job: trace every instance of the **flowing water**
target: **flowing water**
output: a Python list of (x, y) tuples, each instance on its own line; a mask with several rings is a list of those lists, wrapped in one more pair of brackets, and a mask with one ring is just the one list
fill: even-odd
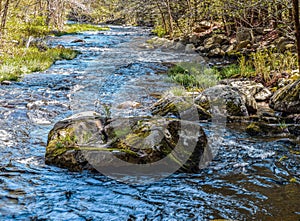
[[(26, 75), (22, 81), (0, 87), (0, 220), (7, 220), (206, 220), (221, 219), (244, 220), (300, 220), (300, 156), (291, 150), (298, 150), (300, 146), (287, 139), (252, 138), (239, 129), (228, 127), (222, 136), (217, 155), (209, 165), (197, 174), (175, 174), (160, 181), (145, 185), (132, 185), (121, 183), (99, 174), (93, 174), (88, 172), (76, 173), (52, 166), (45, 165), (44, 159), (47, 134), (56, 122), (72, 114), (88, 110), (103, 111), (103, 104), (109, 105), (113, 113), (125, 115), (149, 114), (146, 108), (141, 108), (137, 112), (132, 110), (118, 110), (117, 105), (125, 101), (133, 101), (141, 103), (145, 107), (154, 101), (152, 93), (161, 93), (174, 85), (165, 80), (163, 75), (158, 75), (154, 72), (166, 71), (166, 67), (162, 62), (191, 61), (203, 62), (202, 58), (196, 55), (164, 50), (151, 50), (140, 46), (149, 37), (146, 29), (127, 27), (113, 27), (108, 32), (88, 32), (76, 35), (53, 38), (48, 41), (54, 46), (60, 44), (80, 50), (81, 54), (73, 61), (59, 61), (45, 72)], [(203, 124), (209, 137), (213, 135), (215, 131)], [(84, 39), (86, 43), (70, 43), (75, 39)]]

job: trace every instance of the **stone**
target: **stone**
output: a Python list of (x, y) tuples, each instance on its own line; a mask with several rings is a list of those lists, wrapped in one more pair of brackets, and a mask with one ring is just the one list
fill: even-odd
[(221, 83), (226, 84), (238, 89), (239, 91), (247, 96), (252, 96), (254, 97), (256, 101), (265, 101), (269, 99), (272, 95), (272, 92), (262, 84), (261, 83), (257, 83), (253, 81), (247, 80), (226, 80), (221, 82)]
[(284, 128), (280, 127), (281, 126), (267, 124), (263, 122), (254, 122), (247, 126), (246, 131), (249, 135), (254, 136), (276, 135), (285, 133), (286, 132)]
[(13, 83), (11, 81), (5, 80), (0, 83), (3, 85), (11, 85)]
[(200, 106), (196, 104), (195, 105), (191, 96), (176, 96), (172, 94), (168, 94), (152, 105), (150, 109), (152, 114), (167, 117), (175, 117), (181, 119), (189, 120), (191, 121), (206, 120), (211, 118), (211, 116), (205, 109)]
[(147, 40), (147, 43), (154, 46), (155, 47), (168, 47), (174, 44), (173, 43), (173, 42), (165, 38), (154, 37), (154, 38)]
[(238, 28), (238, 30), (236, 34), (236, 38), (237, 42), (238, 43), (246, 41), (252, 42), (254, 39), (253, 30), (249, 28)]
[(86, 43), (86, 41), (82, 39), (76, 39), (72, 41), (70, 42), (72, 43)]
[(271, 97), (270, 102), (270, 107), (275, 110), (289, 114), (299, 114), (300, 112), (300, 79), (282, 88), (275, 92), (275, 94)]
[(222, 45), (225, 44), (229, 44), (229, 39), (226, 35), (222, 34), (218, 34), (218, 35), (213, 36), (214, 43)]
[(201, 46), (197, 47), (195, 51), (199, 53), (204, 53), (205, 51), (205, 47), (204, 46)]
[(173, 49), (178, 50), (185, 50), (185, 45), (180, 42), (177, 42), (173, 48)]
[(222, 108), (224, 112), (225, 111), (227, 116), (249, 116), (249, 115), (245, 102), (244, 98), (241, 95), (238, 90), (230, 86), (226, 85), (216, 85), (216, 86), (209, 88), (205, 90), (195, 99), (195, 103), (204, 108), (204, 109), (209, 111), (211, 105), (216, 105), (221, 107), (218, 108)]
[(242, 93), (241, 94), (241, 95), (245, 103), (245, 105), (249, 114), (255, 114), (257, 113), (258, 107), (257, 103), (254, 97), (250, 95), (246, 95)]
[(175, 119), (139, 117), (111, 119), (107, 120), (96, 113), (88, 112), (59, 121), (49, 133), (46, 151), (46, 163), (74, 171), (88, 170), (101, 172), (103, 169), (108, 168), (110, 172), (115, 170), (117, 172), (128, 167), (129, 170), (138, 172), (139, 165), (150, 166), (154, 165), (157, 170), (162, 170), (167, 167), (171, 167), (177, 170), (187, 172), (197, 172), (199, 169), (199, 163), (207, 146), (207, 138), (201, 126), (197, 123)]
[(235, 50), (239, 51), (239, 50), (247, 48), (250, 48), (252, 44), (249, 40), (244, 40), (246, 41), (242, 41), (238, 43), (237, 44), (235, 48)]
[(204, 47), (208, 49), (213, 45), (214, 45), (215, 41), (214, 43), (214, 37), (210, 37), (210, 38), (205, 39), (203, 43)]
[(125, 109), (134, 108), (138, 108), (142, 105), (140, 103), (133, 101), (126, 101), (118, 105), (117, 106), (118, 109)]
[(263, 89), (254, 95), (255, 100), (258, 101), (265, 101), (271, 98), (272, 94), (272, 92), (267, 88), (263, 88)]
[(226, 54), (225, 53), (221, 48), (216, 48), (214, 49), (213, 49), (209, 51), (207, 56), (210, 57), (222, 57)]
[(235, 46), (236, 45), (233, 44), (229, 45), (229, 46), (226, 50), (225, 52), (228, 53), (232, 53), (234, 50)]
[(192, 44), (187, 44), (185, 48), (185, 52), (188, 53), (194, 53), (195, 51), (196, 50), (194, 45)]

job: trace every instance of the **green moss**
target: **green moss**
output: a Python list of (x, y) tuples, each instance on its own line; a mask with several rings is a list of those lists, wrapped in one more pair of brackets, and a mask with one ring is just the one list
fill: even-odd
[(233, 116), (243, 116), (243, 114), (240, 106), (239, 106), (232, 101), (230, 101), (226, 103), (226, 109), (229, 114)]
[(259, 122), (253, 122), (246, 128), (246, 132), (250, 135), (255, 136), (267, 135), (271, 135), (280, 134), (284, 132), (284, 128), (281, 127), (281, 125), (270, 125), (265, 123)]
[(49, 138), (49, 142), (47, 146), (47, 155), (53, 157), (55, 157), (61, 155), (66, 152), (66, 151), (75, 149), (77, 145), (77, 139), (74, 133), (74, 129), (70, 128), (65, 128), (56, 133), (50, 133)]
[(256, 136), (262, 133), (262, 131), (258, 124), (256, 123), (252, 123), (246, 128), (246, 132), (250, 135), (252, 136)]

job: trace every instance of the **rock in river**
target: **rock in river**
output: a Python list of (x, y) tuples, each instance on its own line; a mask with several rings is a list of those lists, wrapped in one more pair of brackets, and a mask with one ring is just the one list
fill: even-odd
[(207, 110), (208, 110), (213, 106), (218, 106), (222, 108), (227, 111), (226, 112), (227, 116), (248, 116), (249, 114), (246, 105), (245, 97), (244, 99), (238, 90), (230, 86), (224, 85), (216, 85), (216, 86), (209, 88), (205, 90), (195, 99), (195, 103)]
[(289, 114), (299, 114), (300, 112), (300, 79), (293, 83), (286, 86), (278, 90), (273, 96), (270, 101), (270, 107), (277, 111), (283, 112)]
[(117, 168), (136, 167), (139, 165), (156, 166), (156, 170), (164, 169), (169, 167), (176, 168), (174, 172), (177, 170), (188, 172), (196, 172), (199, 168), (199, 163), (207, 144), (207, 139), (201, 126), (197, 123), (175, 119), (138, 117), (113, 119), (106, 119), (93, 112), (86, 112), (66, 119), (56, 123), (54, 127), (49, 134), (46, 152), (46, 163), (69, 169), (70, 171), (93, 170), (97, 170), (101, 172), (101, 168)]
[(202, 120), (206, 120), (211, 118), (211, 114), (208, 113), (205, 109), (200, 106), (196, 104), (194, 104), (193, 98), (189, 96), (176, 96), (171, 93), (162, 98), (154, 104), (153, 104), (151, 108), (150, 108), (153, 115), (165, 116), (170, 117), (174, 117), (186, 120), (193, 121)]

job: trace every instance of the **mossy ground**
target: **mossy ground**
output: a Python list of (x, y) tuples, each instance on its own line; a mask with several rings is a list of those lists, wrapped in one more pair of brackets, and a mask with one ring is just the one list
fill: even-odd
[(5, 54), (0, 57), (2, 61), (0, 65), (0, 82), (7, 80), (14, 81), (18, 80), (23, 74), (34, 72), (43, 71), (47, 69), (56, 61), (65, 59), (69, 60), (73, 59), (77, 56), (79, 52), (68, 48), (50, 48), (45, 51), (41, 51), (34, 47), (26, 48), (19, 47), (13, 49), (11, 54)]

